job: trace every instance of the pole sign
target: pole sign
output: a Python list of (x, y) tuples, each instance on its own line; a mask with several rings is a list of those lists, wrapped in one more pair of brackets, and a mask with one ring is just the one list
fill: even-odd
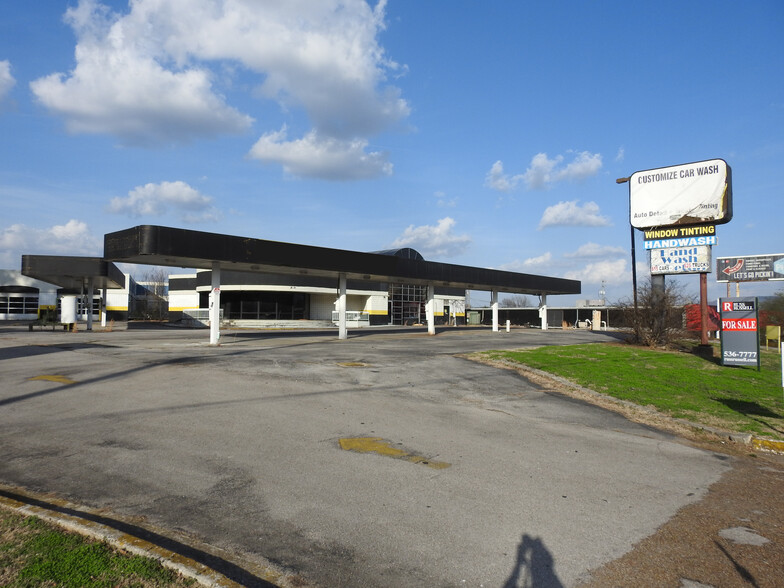
[(716, 276), (717, 282), (738, 282), (757, 281), (784, 280), (784, 254), (772, 254), (768, 255), (756, 255), (741, 257), (723, 257), (717, 258), (717, 271)]
[(719, 308), (721, 323), (721, 336), (722, 366), (755, 366), (760, 370), (760, 361), (758, 327), (758, 298), (719, 298)]
[(633, 227), (640, 229), (686, 225), (722, 224), (731, 221), (732, 214), (731, 167), (721, 158), (698, 162), (635, 172), (629, 178), (630, 192), (630, 221)]
[(699, 273), (709, 273), (711, 269), (711, 246), (697, 246), (693, 247), (662, 249), (650, 249), (650, 266), (652, 275), (665, 275)]

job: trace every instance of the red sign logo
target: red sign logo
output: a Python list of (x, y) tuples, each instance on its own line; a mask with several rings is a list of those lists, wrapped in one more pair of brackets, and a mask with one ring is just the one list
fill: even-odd
[(725, 312), (732, 312), (733, 310), (733, 303), (730, 301), (724, 301), (722, 304), (723, 308), (721, 309)]

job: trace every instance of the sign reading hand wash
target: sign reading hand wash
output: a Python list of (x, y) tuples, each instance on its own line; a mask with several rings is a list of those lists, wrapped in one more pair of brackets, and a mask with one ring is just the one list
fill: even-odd
[(758, 327), (758, 298), (719, 298), (719, 306), (721, 325), (721, 338), (722, 364), (726, 366), (755, 366), (760, 370), (760, 361)]
[(640, 229), (678, 225), (723, 224), (730, 221), (732, 217), (731, 170), (722, 158), (704, 161), (636, 172), (630, 178), (630, 222), (633, 227)]
[(650, 266), (652, 275), (664, 275), (698, 273), (709, 273), (711, 269), (711, 246), (696, 246), (694, 247), (684, 247), (672, 249), (650, 249)]

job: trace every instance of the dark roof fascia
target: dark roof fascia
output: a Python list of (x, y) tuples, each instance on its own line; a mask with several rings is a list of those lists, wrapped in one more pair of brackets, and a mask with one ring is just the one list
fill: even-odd
[(21, 271), (23, 275), (56, 285), (70, 291), (78, 291), (87, 284), (87, 279), (92, 278), (94, 288), (122, 289), (125, 284), (125, 276), (115, 264), (99, 257), (58, 256), (40, 255), (23, 255)]
[(221, 269), (269, 273), (286, 273), (337, 278), (338, 274), (346, 274), (347, 278), (379, 282), (397, 282), (516, 293), (579, 294), (581, 289), (580, 281), (404, 258), (374, 253), (367, 253), (296, 244), (151, 225), (142, 225), (104, 235), (104, 257), (109, 260), (143, 264), (211, 269), (213, 262), (219, 262)]

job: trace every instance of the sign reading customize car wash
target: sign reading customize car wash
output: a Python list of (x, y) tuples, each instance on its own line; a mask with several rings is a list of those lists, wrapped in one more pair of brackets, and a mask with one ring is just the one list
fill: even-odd
[(755, 366), (760, 370), (760, 361), (758, 327), (758, 298), (719, 298), (719, 308), (721, 323), (721, 338), (722, 364), (726, 366)]
[(707, 225), (728, 223), (732, 217), (731, 167), (721, 158), (636, 172), (629, 177), (630, 195), (630, 220), (633, 227), (640, 229), (681, 225)]

